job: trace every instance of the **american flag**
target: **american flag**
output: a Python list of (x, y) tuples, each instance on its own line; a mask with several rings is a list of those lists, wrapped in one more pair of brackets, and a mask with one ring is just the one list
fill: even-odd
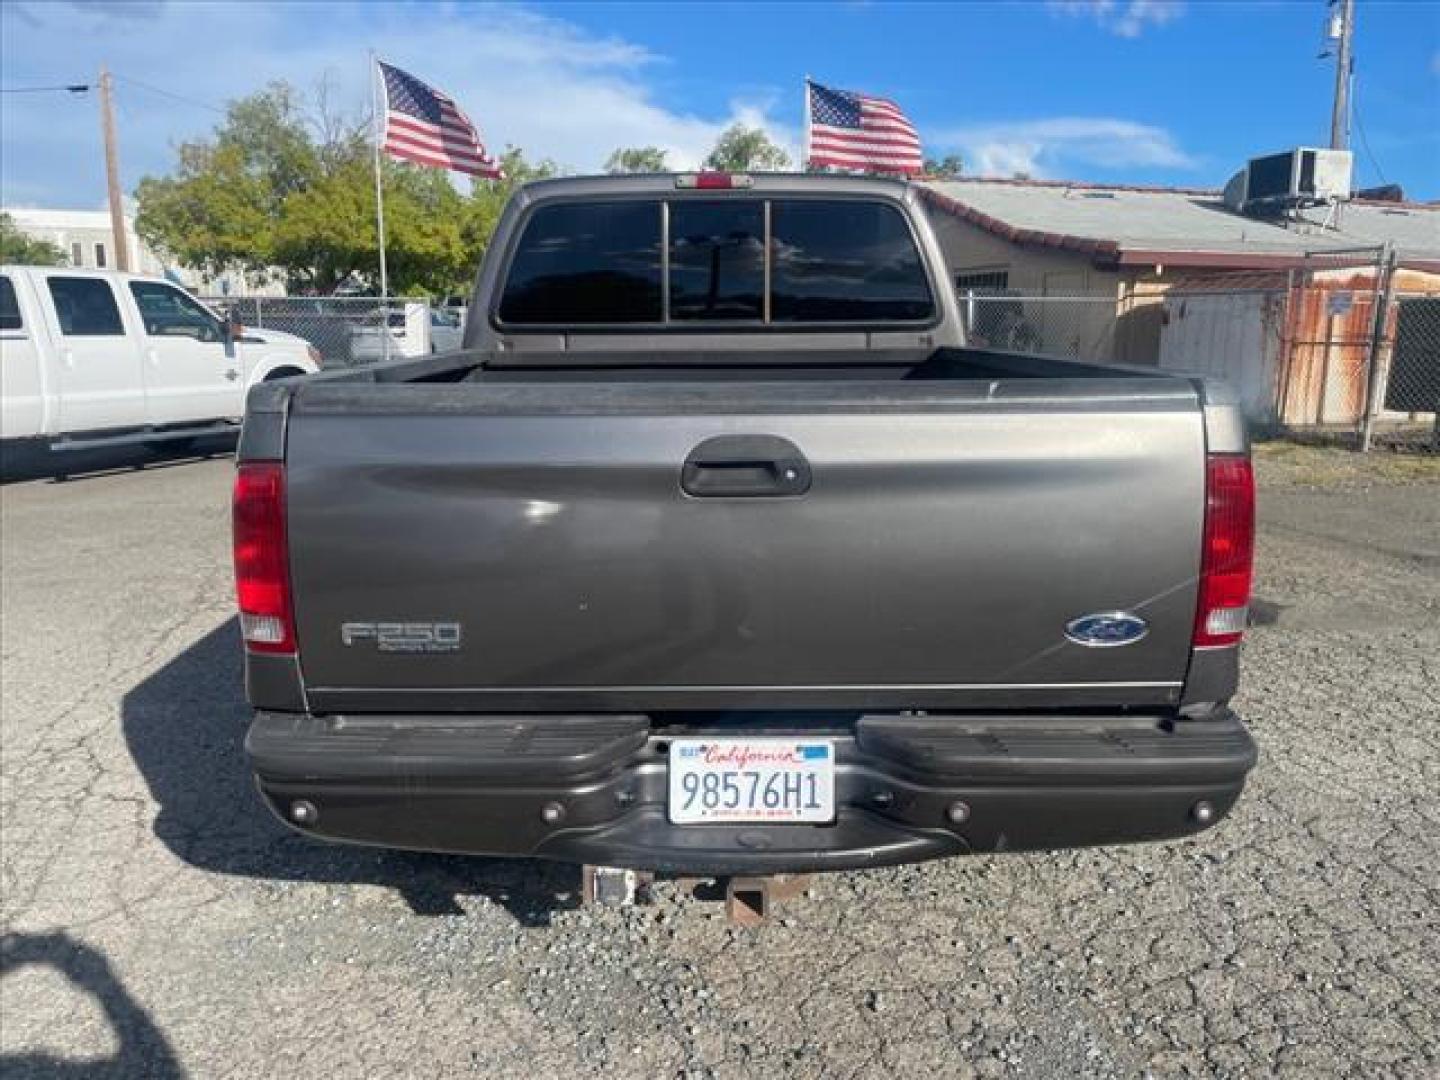
[(920, 141), (914, 127), (895, 103), (886, 99), (829, 88), (809, 81), (809, 164), (890, 173), (920, 173), (923, 167)]
[(386, 118), (383, 148), (392, 157), (487, 178), (497, 178), (502, 174), (495, 162), (487, 155), (476, 128), (449, 97), (404, 71), (379, 61), (386, 99)]

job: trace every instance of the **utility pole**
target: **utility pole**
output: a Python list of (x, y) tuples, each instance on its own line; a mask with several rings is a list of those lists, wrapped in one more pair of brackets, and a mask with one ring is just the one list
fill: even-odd
[(1349, 134), (1349, 102), (1351, 78), (1353, 70), (1352, 43), (1354, 20), (1354, 0), (1332, 0), (1332, 8), (1337, 9), (1340, 22), (1336, 52), (1336, 75), (1331, 125), (1330, 145), (1332, 149), (1347, 150)]
[(99, 77), (99, 82), (108, 195), (112, 227), (115, 269), (125, 272), (130, 270), (123, 202), (119, 174), (117, 142), (113, 105), (113, 79), (108, 70), (102, 67)]

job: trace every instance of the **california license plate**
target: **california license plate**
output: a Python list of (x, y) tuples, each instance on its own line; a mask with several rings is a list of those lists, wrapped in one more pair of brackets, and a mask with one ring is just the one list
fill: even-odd
[(672, 741), (669, 756), (669, 820), (677, 824), (753, 822), (784, 823), (826, 823), (834, 820), (834, 748), (828, 740), (800, 740), (780, 738), (748, 739), (683, 739)]

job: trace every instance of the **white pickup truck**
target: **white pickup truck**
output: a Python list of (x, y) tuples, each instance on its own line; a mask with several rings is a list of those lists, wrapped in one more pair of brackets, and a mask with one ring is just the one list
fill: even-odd
[(247, 390), (257, 382), (317, 372), (320, 353), (301, 338), (278, 331), (241, 328), (225, 322), (188, 293), (166, 280), (113, 272), (0, 265), (0, 437), (7, 448), (32, 439), (59, 449), (190, 438), (228, 429), (242, 417)]
[(350, 342), (351, 359), (353, 363), (368, 364), (394, 359), (455, 351), (462, 347), (463, 325), (460, 315), (455, 310), (433, 307), (425, 303), (406, 301), (401, 309), (391, 310), (385, 316), (387, 343), (378, 325), (358, 325), (352, 328)]

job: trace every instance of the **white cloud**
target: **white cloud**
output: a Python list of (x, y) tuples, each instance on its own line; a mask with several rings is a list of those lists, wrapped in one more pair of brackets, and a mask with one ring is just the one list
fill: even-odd
[(1063, 117), (1007, 123), (972, 125), (936, 133), (935, 144), (959, 148), (966, 163), (966, 171), (982, 175), (1008, 175), (1021, 171), (1035, 177), (1053, 175), (1072, 166), (1112, 168), (1193, 168), (1197, 162), (1179, 146), (1173, 136), (1163, 128), (1116, 118)]
[(1047, 8), (1063, 15), (1089, 18), (1116, 35), (1127, 38), (1137, 38), (1149, 28), (1162, 26), (1179, 18), (1186, 5), (1180, 0), (1047, 0)]
[[(679, 76), (663, 57), (618, 36), (591, 33), (570, 22), (513, 6), (392, 7), (330, 4), (153, 5), (131, 22), (115, 22), (104, 8), (5, 5), (0, 57), (9, 83), (53, 83), (58, 75), (83, 78), (105, 62), (118, 74), (206, 102), (221, 102), (255, 92), (269, 80), (284, 79), (306, 91), (328, 77), (334, 103), (359, 114), (369, 101), (367, 48), (453, 95), (481, 129), (488, 146), (519, 145), (532, 158), (550, 157), (571, 170), (596, 171), (617, 146), (655, 145), (667, 150), (676, 168), (696, 167), (725, 127), (736, 120), (763, 127), (797, 159), (799, 132), (772, 122), (764, 94), (732, 100), (725, 108), (700, 113), (669, 106), (662, 87)], [(0, 102), (0, 199), (77, 206), (93, 206), (104, 194), (93, 102), (38, 95), (5, 95)], [(128, 189), (143, 175), (172, 169), (174, 143), (207, 133), (219, 118), (212, 112), (163, 98), (121, 81), (117, 85), (122, 167)]]

